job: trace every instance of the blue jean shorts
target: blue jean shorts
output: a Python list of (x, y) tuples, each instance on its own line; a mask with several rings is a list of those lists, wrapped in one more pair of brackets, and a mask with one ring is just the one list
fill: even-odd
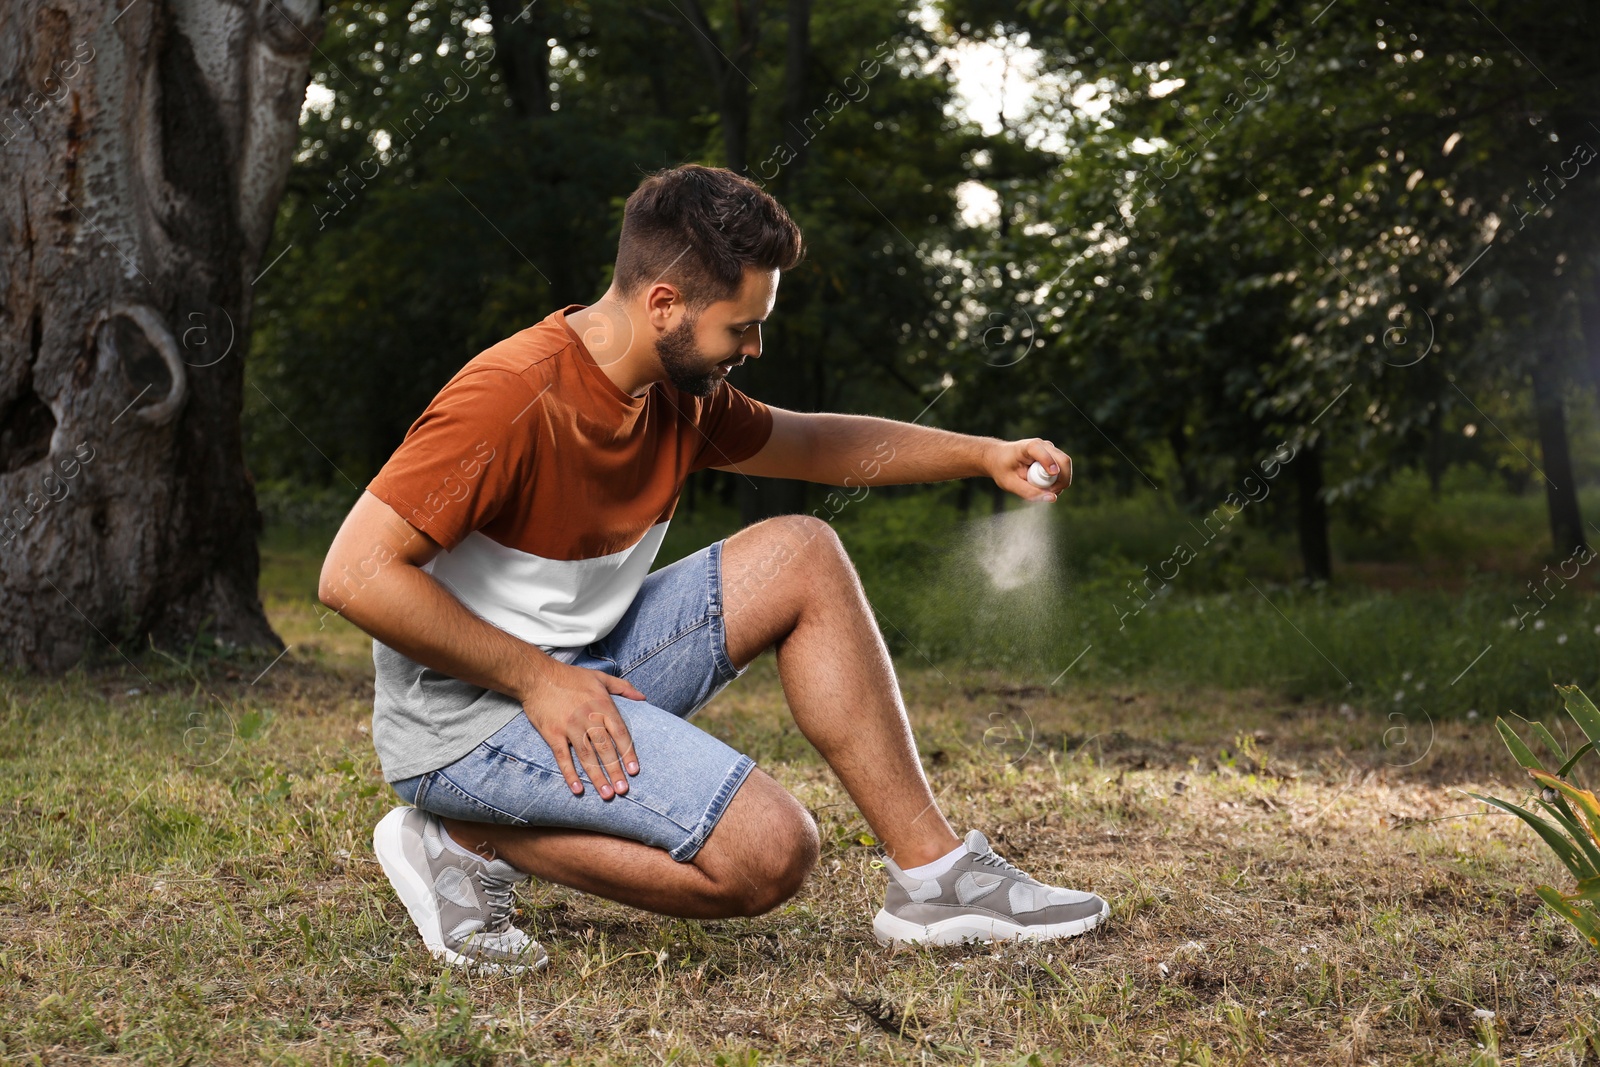
[(580, 796), (572, 794), (546, 740), (532, 726), (518, 701), (505, 695), (507, 723), (468, 754), (450, 765), (391, 783), (401, 799), (433, 814), (461, 821), (587, 830), (635, 840), (665, 850), (681, 863), (690, 860), (703, 845), (755, 762), (687, 720), (742, 672), (728, 659), (723, 614), (721, 559), (723, 541), (648, 574), (629, 609), (607, 636), (580, 649), (572, 663), (626, 679), (649, 699), (643, 702), (612, 695), (636, 749), (639, 773), (628, 778), (629, 792), (602, 800), (579, 762), (576, 769), (586, 788)]

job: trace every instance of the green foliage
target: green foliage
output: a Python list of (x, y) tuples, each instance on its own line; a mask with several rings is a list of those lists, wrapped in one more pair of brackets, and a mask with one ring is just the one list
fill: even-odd
[[(1532, 372), (1588, 390), (1578, 364), (1578, 306), (1595, 307), (1600, 224), (1600, 182), (1583, 178), (1596, 144), (1579, 78), (1557, 74), (1591, 69), (1599, 23), (1560, 3), (1396, 6), (1372, 0), (1330, 5), (1147, 4), (1133, 0), (1096, 5), (947, 0), (944, 17), (958, 32), (980, 38), (1026, 33), (1060, 88), (1045, 93), (1023, 133), (1060, 145), (1061, 162), (1045, 179), (1010, 190), (1008, 260), (1021, 270), (1019, 308), (1043, 343), (1030, 369), (1044, 424), (1072, 428), (1076, 450), (1127, 487), (1154, 480), (1190, 506), (1206, 506), (1263, 453), (1285, 438), (1326, 469), (1323, 500), (1359, 502), (1399, 469), (1425, 468), (1434, 480), (1452, 463), (1533, 474), (1533, 414), (1523, 392)], [(1268, 504), (1305, 505), (1314, 485)], [(1532, 55), (1506, 47), (1507, 40), (1538, 43)], [(1583, 327), (1592, 351), (1600, 317)]]
[(341, 480), (331, 484), (304, 484), (292, 479), (272, 479), (258, 482), (255, 488), (258, 507), (265, 530), (274, 528), (323, 537), (329, 540), (350, 510), (359, 494)]
[(403, 1067), (471, 1067), (496, 1063), (499, 1057), (491, 1029), (480, 1025), (474, 1018), (475, 1005), (470, 992), (452, 980), (452, 975), (447, 971), (440, 978), (426, 1000), (434, 1013), (433, 1025), (429, 1027), (405, 1027), (385, 1019), (386, 1025), (398, 1035), (404, 1055)]
[[(1019, 684), (1249, 688), (1369, 708), (1409, 722), (1418, 742), (1401, 746), (1398, 733), (1382, 742), (1397, 763), (1420, 757), (1430, 721), (1529, 704), (1558, 679), (1600, 684), (1600, 603), (1575, 586), (1553, 597), (1537, 618), (1520, 625), (1514, 611), (1520, 599), (1534, 604), (1526, 588), (1479, 563), (1519, 540), (1525, 553), (1539, 526), (1536, 499), (1497, 513), (1480, 510), (1472, 492), (1426, 500), (1428, 523), (1475, 522), (1472, 533), (1484, 556), (1465, 555), (1434, 579), (1406, 568), (1407, 581), (1391, 589), (1348, 584), (1309, 589), (1294, 583), (1293, 543), (1246, 522), (1248, 511), (1165, 585), (1153, 580), (1154, 595), (1135, 592), (1184, 539), (1201, 546), (1190, 518), (1158, 494), (1050, 506), (1048, 557), (1054, 570), (1010, 591), (994, 587), (979, 556), (994, 521), (986, 515), (960, 515), (944, 494), (875, 492), (842, 512), (834, 524), (858, 569), (888, 646), (908, 664), (1004, 670)], [(1349, 569), (1373, 567), (1372, 558), (1357, 555), (1342, 562)], [(1395, 523), (1425, 525), (1398, 512)]]
[[(1600, 145), (1583, 92), (1597, 42), (1595, 20), (1559, 3), (1401, 6), (1366, 0), (1327, 5), (1154, 5), (1118, 0), (1087, 10), (1058, 0), (944, 0), (934, 30), (893, 2), (811, 4), (810, 61), (791, 69), (789, 12), (766, 4), (748, 62), (748, 171), (784, 201), (807, 233), (808, 258), (786, 277), (761, 359), (734, 383), (778, 406), (907, 417), (969, 433), (1053, 438), (1079, 460), (1079, 492), (1165, 493), (1179, 505), (1162, 522), (1208, 514), (1283, 441), (1299, 452), (1248, 525), (1284, 532), (1315, 498), (1334, 506), (1335, 542), (1367, 555), (1475, 554), (1475, 530), (1394, 498), (1438, 493), (1454, 470), (1519, 491), (1539, 485), (1541, 429), (1525, 385), (1536, 366), (1564, 386), (1580, 484), (1594, 475), (1587, 380), (1578, 308), (1595, 310), (1600, 180), (1552, 178), (1581, 143)], [(365, 485), (439, 387), (474, 354), (567, 303), (590, 301), (606, 286), (622, 201), (644, 171), (689, 160), (725, 164), (726, 104), (684, 13), (599, 0), (505, 11), (462, 0), (362, 0), (331, 4), (312, 70), (313, 87), (266, 271), (256, 285), (245, 414), (247, 453), (270, 522), (288, 505), (279, 485)], [(949, 116), (953, 88), (938, 49), (973, 39), (1036, 50), (1042, 59), (1036, 108), (991, 137)], [(548, 65), (548, 106), (531, 111), (512, 56), (519, 21)], [(999, 198), (999, 219), (969, 226), (954, 208), (962, 183), (979, 183)], [(705, 3), (712, 31), (731, 41), (737, 4)], [(1212, 574), (1243, 575), (1249, 558), (1244, 541)]]
[(1600, 712), (1578, 686), (1559, 686), (1568, 713), (1588, 740), (1569, 756), (1547, 728), (1532, 722), (1533, 732), (1554, 758), (1557, 770), (1553, 773), (1502, 717), (1495, 722), (1511, 754), (1541, 788), (1537, 803), (1549, 819), (1509, 801), (1473, 793), (1469, 796), (1513, 814), (1532, 828), (1576, 879), (1574, 891), (1565, 894), (1548, 885), (1537, 885), (1536, 892), (1549, 908), (1572, 925), (1593, 948), (1600, 949), (1600, 914), (1594, 906), (1600, 899), (1600, 798), (1570, 781), (1573, 771), (1583, 756), (1600, 746)]
[[(375, 474), (433, 395), (469, 358), (567, 304), (592, 302), (607, 286), (623, 201), (646, 172), (688, 161), (721, 163), (719, 97), (700, 55), (698, 33), (668, 5), (647, 15), (613, 0), (513, 9), (535, 22), (550, 66), (550, 110), (520, 113), (505, 26), (494, 26), (479, 3), (462, 0), (364, 0), (332, 4), (312, 72), (315, 106), (307, 109), (270, 256), (285, 252), (258, 283), (245, 411), (247, 454), (257, 478), (361, 486)], [(746, 369), (757, 395), (778, 406), (914, 416), (931, 397), (929, 302), (932, 250), (954, 244), (954, 188), (970, 174), (968, 151), (984, 139), (945, 116), (951, 90), (943, 69), (927, 69), (928, 36), (889, 1), (815, 3), (799, 130), (785, 113), (787, 15), (767, 5), (750, 70), (749, 172), (785, 202), (805, 231), (809, 255), (786, 279), (763, 364)], [(732, 20), (728, 5), (706, 4), (715, 30)]]

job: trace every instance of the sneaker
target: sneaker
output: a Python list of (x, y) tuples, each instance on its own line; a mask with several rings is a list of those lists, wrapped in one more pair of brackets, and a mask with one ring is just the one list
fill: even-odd
[(504, 861), (463, 856), (446, 846), (441, 819), (413, 807), (401, 806), (388, 813), (375, 828), (373, 842), (377, 858), (433, 956), (454, 965), (472, 967), (491, 973), (517, 973), (545, 965), (548, 956), (540, 944), (512, 924), (512, 887), (530, 876)]
[(924, 943), (940, 945), (1012, 939), (1047, 940), (1081, 935), (1109, 916), (1109, 904), (1097, 895), (1044, 885), (995, 854), (982, 832), (971, 830), (965, 840), (966, 854), (958, 858), (951, 869), (934, 879), (922, 880), (908, 875), (890, 859), (884, 859), (891, 876), (884, 906), (875, 916), (872, 930), (881, 944)]

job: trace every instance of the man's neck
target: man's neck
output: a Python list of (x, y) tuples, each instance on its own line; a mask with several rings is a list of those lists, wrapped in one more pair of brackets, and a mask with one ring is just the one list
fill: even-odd
[(642, 396), (659, 376), (652, 373), (660, 368), (646, 365), (649, 353), (647, 348), (638, 341), (638, 332), (624, 308), (604, 295), (592, 305), (575, 311), (566, 316), (567, 321), (602, 371), (624, 392), (635, 397)]

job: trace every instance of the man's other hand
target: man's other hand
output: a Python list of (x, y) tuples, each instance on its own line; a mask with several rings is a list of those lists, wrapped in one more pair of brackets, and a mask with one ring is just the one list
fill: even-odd
[(628, 731), (611, 695), (642, 701), (648, 699), (629, 682), (596, 670), (551, 661), (540, 670), (538, 680), (519, 696), (529, 721), (549, 745), (573, 795), (581, 795), (583, 788), (573, 758), (574, 753), (603, 799), (628, 792), (627, 775), (639, 773), (637, 757)]
[[(1035, 438), (1011, 442), (999, 442), (992, 448), (987, 461), (987, 472), (1001, 488), (1026, 500), (1054, 502), (1062, 489), (1070, 486), (1072, 478), (1072, 462), (1070, 457), (1047, 440)], [(1039, 462), (1048, 473), (1058, 476), (1056, 482), (1047, 489), (1040, 490), (1027, 480), (1028, 470), (1033, 462)]]

